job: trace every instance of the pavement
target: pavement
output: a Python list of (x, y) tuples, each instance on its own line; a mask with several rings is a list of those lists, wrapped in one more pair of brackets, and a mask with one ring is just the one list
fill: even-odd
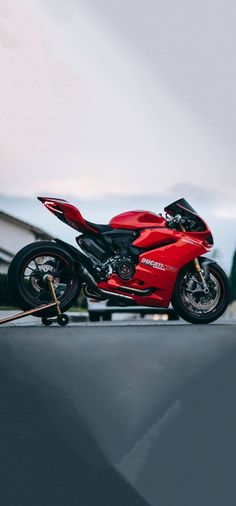
[(203, 326), (175, 323), (151, 324), (142, 320), (130, 325), (122, 323), (72, 324), (68, 327), (29, 325), (0, 326), (0, 503), (4, 506), (222, 506), (236, 506), (236, 399), (235, 392), (236, 328), (234, 324), (214, 324)]
[[(114, 313), (112, 316), (112, 321), (108, 322), (101, 321), (99, 322), (89, 322), (88, 311), (81, 311), (75, 312), (67, 311), (66, 313), (69, 318), (69, 325), (74, 325), (78, 324), (84, 326), (102, 326), (111, 326), (121, 325), (125, 326), (130, 325), (148, 326), (153, 325), (163, 325), (189, 324), (181, 319), (178, 321), (166, 320), (165, 315), (158, 314), (154, 315), (146, 315), (142, 319), (138, 314), (132, 313)], [(12, 322), (4, 323), (3, 326), (42, 326), (41, 318), (33, 316), (28, 316)], [(229, 316), (227, 314), (218, 319), (214, 324), (236, 324), (236, 315)], [(0, 310), (0, 320), (20, 312), (20, 310)]]

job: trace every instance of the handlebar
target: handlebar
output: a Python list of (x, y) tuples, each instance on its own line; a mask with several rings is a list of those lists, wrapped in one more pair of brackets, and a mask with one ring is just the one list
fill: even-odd
[(171, 225), (175, 223), (178, 224), (182, 224), (187, 223), (185, 222), (189, 220), (187, 220), (180, 215), (179, 214), (172, 217), (173, 216), (170, 216), (166, 215), (166, 219), (169, 225)]
[(166, 215), (166, 220), (170, 228), (174, 228), (174, 225), (179, 225), (182, 231), (184, 231), (185, 226), (192, 228), (191, 227), (195, 224), (194, 220), (192, 220), (186, 217), (184, 217), (179, 214), (178, 214), (174, 216)]

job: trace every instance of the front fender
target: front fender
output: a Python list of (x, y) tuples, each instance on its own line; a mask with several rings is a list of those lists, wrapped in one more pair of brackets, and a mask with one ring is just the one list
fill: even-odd
[(202, 256), (204, 257), (199, 257), (199, 262), (203, 270), (205, 278), (207, 278), (209, 273), (209, 265), (212, 264), (216, 264), (216, 261), (207, 257)]

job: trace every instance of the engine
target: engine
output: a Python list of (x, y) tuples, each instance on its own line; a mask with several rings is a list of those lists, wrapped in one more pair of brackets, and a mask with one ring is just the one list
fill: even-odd
[(134, 275), (136, 267), (135, 261), (128, 255), (124, 255), (124, 253), (130, 253), (123, 248), (123, 244), (121, 252), (115, 252), (100, 240), (96, 239), (86, 236), (80, 236), (76, 239), (81, 249), (83, 249), (93, 262), (94, 266), (94, 277), (99, 281), (104, 281), (108, 279), (112, 274), (116, 274), (123, 280), (130, 280)]
[(121, 279), (126, 280), (130, 280), (134, 276), (135, 270), (135, 266), (131, 258), (127, 257), (121, 257), (116, 260), (115, 258), (114, 265), (114, 270)]
[[(106, 280), (114, 273), (118, 275), (121, 279), (126, 281), (132, 279), (135, 272), (136, 267), (134, 263), (131, 258), (127, 257), (122, 257), (117, 255), (110, 258), (105, 262), (94, 265), (94, 269), (93, 276), (94, 280), (98, 283)], [(93, 299), (104, 300), (108, 297), (101, 297), (101, 294), (97, 292), (96, 287), (92, 287), (86, 283), (83, 289), (86, 296)]]
[(99, 281), (104, 281), (108, 279), (112, 274), (116, 274), (123, 280), (131, 280), (135, 272), (135, 264), (130, 257), (122, 257), (117, 255), (113, 257), (110, 257), (107, 261), (96, 266), (96, 271)]

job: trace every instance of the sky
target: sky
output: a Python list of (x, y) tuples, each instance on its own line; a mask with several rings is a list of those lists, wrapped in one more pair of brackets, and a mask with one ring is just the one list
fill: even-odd
[(236, 215), (236, 206), (234, 202), (236, 146), (235, 141), (236, 72), (234, 55), (236, 34), (234, 27), (236, 8), (234, 1), (202, 0), (196, 2), (185, 0), (176, 1), (92, 0), (0, 0), (0, 103), (1, 193), (10, 195), (71, 194), (80, 197), (97, 197), (103, 194), (147, 194), (154, 191), (165, 194), (168, 189), (183, 184), (200, 186), (216, 194), (220, 190), (225, 192), (230, 207), (223, 212)]
[(32, 199), (37, 195), (59, 196), (75, 202), (92, 222), (106, 221), (117, 212), (135, 208), (144, 208), (160, 212), (167, 203), (184, 196), (211, 225), (228, 269), (236, 243), (235, 233), (236, 215), (235, 182), (236, 142), (236, 72), (235, 59), (236, 33), (235, 29), (236, 5), (232, 0), (178, 0), (144, 0), (0, 0), (0, 178), (0, 208), (50, 230), (54, 229), (55, 218), (39, 214), (39, 204)]

